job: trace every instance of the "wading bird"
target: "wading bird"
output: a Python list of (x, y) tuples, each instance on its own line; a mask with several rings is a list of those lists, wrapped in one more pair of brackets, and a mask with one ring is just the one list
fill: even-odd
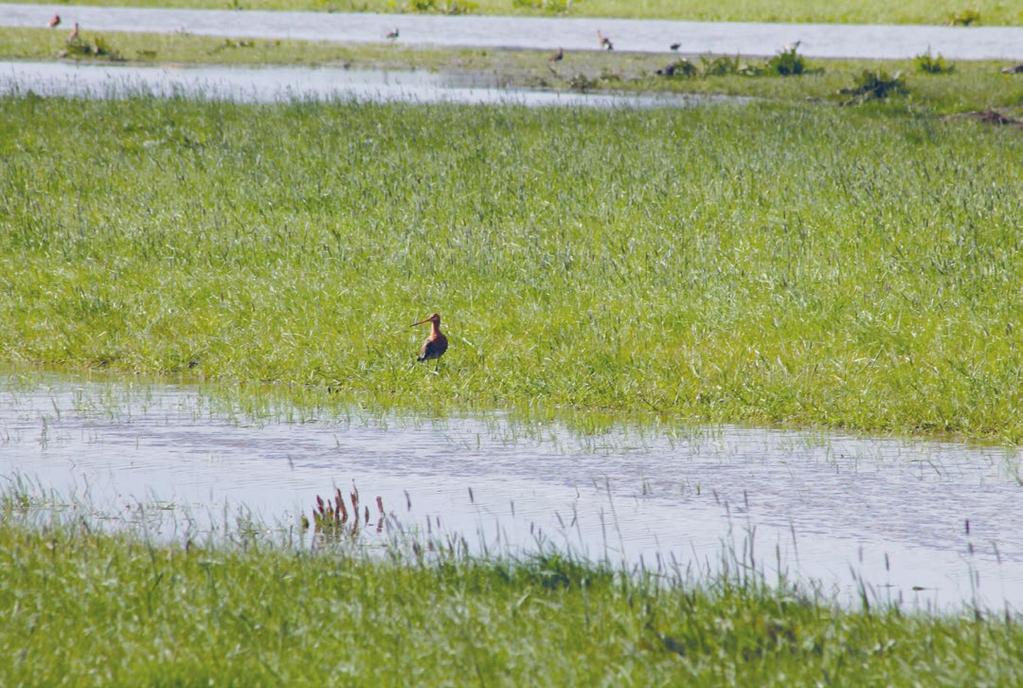
[(79, 26), (78, 22), (75, 22), (73, 30), (72, 30), (65, 41), (70, 44), (74, 42), (78, 39), (79, 35)]
[(602, 48), (610, 51), (614, 49), (613, 44), (609, 37), (605, 36), (602, 32), (598, 30), (597, 35), (598, 41)]
[(394, 30), (386, 34), (386, 38), (392, 42), (398, 39), (400, 34), (399, 28), (395, 28)]
[(675, 42), (677, 43), (672, 43), (669, 47), (671, 51), (675, 51), (677, 52), (681, 46), (681, 43)]
[(54, 14), (52, 18), (49, 20), (48, 24), (49, 28), (53, 28), (57, 27), (61, 23), (61, 19), (59, 14)]
[(551, 54), (547, 61), (552, 62), (550, 63), (561, 61), (564, 59), (564, 53), (563, 48), (558, 48), (558, 50)]
[(414, 324), (413, 327), (429, 322), (431, 325), (431, 332), (422, 345), (417, 361), (421, 362), (438, 359), (446, 352), (448, 345), (447, 337), (441, 332), (440, 328), (441, 316), (437, 313), (433, 313), (429, 317)]

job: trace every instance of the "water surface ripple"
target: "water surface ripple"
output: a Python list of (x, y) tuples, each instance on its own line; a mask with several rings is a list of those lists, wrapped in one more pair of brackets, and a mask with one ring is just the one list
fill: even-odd
[(378, 494), (401, 522), (438, 530), (465, 534), (471, 546), (506, 551), (535, 550), (539, 542), (596, 558), (654, 567), (672, 560), (682, 569), (717, 566), (724, 548), (753, 552), (758, 565), (773, 574), (778, 567), (842, 599), (855, 600), (861, 579), (876, 596), (922, 607), (945, 607), (977, 602), (994, 608), (1023, 602), (1023, 531), (1020, 527), (1020, 458), (1016, 450), (896, 439), (867, 439), (835, 434), (725, 427), (667, 434), (618, 429), (598, 436), (578, 436), (556, 425), (524, 427), (498, 417), (427, 420), (394, 416), (255, 421), (214, 410), (207, 398), (194, 388), (171, 386), (124, 387), (61, 382), (24, 389), (9, 384), (0, 390), (0, 476), (27, 476), (63, 493), (87, 493), (96, 505), (117, 508), (141, 500), (156, 500), (197, 512), (244, 504), (265, 520), (287, 523), (308, 512), (316, 495), (357, 484), (367, 502)]

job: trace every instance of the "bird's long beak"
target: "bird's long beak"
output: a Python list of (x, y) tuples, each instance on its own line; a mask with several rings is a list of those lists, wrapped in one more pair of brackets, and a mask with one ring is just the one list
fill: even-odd
[(413, 324), (411, 327), (413, 327), (430, 322), (430, 318), (428, 318)]

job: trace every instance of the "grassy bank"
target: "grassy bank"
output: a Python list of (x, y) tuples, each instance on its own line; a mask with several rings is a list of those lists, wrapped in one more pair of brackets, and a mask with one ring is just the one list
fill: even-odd
[[(1022, 441), (1019, 323), (1023, 310), (1021, 134), (1018, 129), (904, 114), (903, 106), (858, 108), (762, 105), (647, 112), (316, 104), (257, 106), (170, 101), (84, 102), (25, 97), (0, 99), (0, 355), (5, 361), (69, 369), (90, 368), (296, 385), (319, 401), (356, 398), (408, 408), (548, 408), (656, 414), (689, 420), (810, 425)], [(424, 331), (408, 325), (435, 310), (442, 312), (452, 345), (437, 374), (411, 363)]]
[[(1003, 62), (962, 62), (951, 64), (951, 73), (929, 74), (922, 71), (915, 60), (804, 60), (805, 75), (786, 78), (766, 73), (758, 77), (728, 72), (729, 68), (763, 67), (768, 61), (763, 58), (738, 59), (736, 63), (697, 56), (688, 56), (698, 75), (665, 77), (656, 72), (678, 60), (679, 56), (600, 52), (570, 53), (552, 67), (548, 52), (509, 50), (472, 50), (418, 49), (392, 45), (367, 45), (355, 46), (299, 41), (236, 40), (176, 34), (84, 33), (84, 46), (102, 45), (109, 53), (73, 55), (68, 59), (101, 62), (126, 60), (140, 64), (317, 65), (344, 66), (355, 69), (418, 69), (466, 75), (511, 86), (565, 90), (690, 93), (711, 93), (796, 101), (811, 99), (841, 102), (840, 90), (850, 86), (865, 69), (904, 74), (913, 106), (946, 113), (1002, 108), (1017, 109), (1023, 102), (1023, 75), (1002, 74)], [(66, 33), (40, 29), (0, 29), (0, 59), (50, 60), (67, 50)]]
[(593, 685), (601, 683), (716, 685), (1013, 685), (1023, 679), (1023, 632), (1019, 624), (986, 615), (924, 616), (891, 610), (845, 611), (751, 582), (723, 581), (697, 589), (626, 578), (553, 555), (516, 562), (488, 562), (450, 555), (424, 565), (411, 554), (372, 560), (346, 546), (316, 552), (237, 535), (233, 545), (158, 545), (132, 534), (104, 535), (82, 521), (43, 528), (29, 524), (19, 503), (8, 501), (0, 514), (0, 681), (5, 685), (400, 685)]
[(578, 16), (719, 21), (885, 24), (931, 24), (968, 23), (972, 25), (1023, 25), (1023, 9), (1005, 0), (913, 0), (897, 3), (874, 0), (726, 0), (711, 3), (706, 0), (86, 0), (78, 4), (115, 6), (126, 5), (134, 6), (223, 9), (397, 12), (439, 12), (504, 15)]

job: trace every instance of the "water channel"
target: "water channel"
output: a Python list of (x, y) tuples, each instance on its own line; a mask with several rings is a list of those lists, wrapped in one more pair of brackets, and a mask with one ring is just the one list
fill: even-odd
[(8, 489), (19, 479), (89, 503), (101, 511), (128, 513), (142, 502), (213, 523), (232, 508), (244, 507), (263, 523), (287, 527), (312, 510), (316, 496), (358, 487), (366, 504), (381, 496), (386, 511), (411, 529), (463, 537), (475, 552), (522, 554), (548, 547), (616, 565), (681, 571), (693, 577), (717, 570), (729, 551), (733, 564), (751, 559), (770, 578), (780, 570), (830, 598), (855, 603), (864, 589), (876, 600), (898, 602), (909, 608), (940, 609), (976, 604), (999, 609), (1023, 604), (1023, 531), (1020, 527), (1021, 460), (1017, 450), (944, 443), (737, 427), (646, 429), (622, 427), (594, 436), (578, 435), (559, 425), (524, 425), (498, 415), (441, 419), (358, 413), (304, 415), (296, 411), (258, 418), (227, 410), (198, 388), (170, 385), (125, 385), (50, 379), (42, 383), (0, 384), (0, 478)]
[(787, 44), (800, 40), (800, 52), (808, 57), (827, 58), (906, 59), (931, 50), (949, 59), (1023, 59), (1023, 29), (1016, 27), (960, 27), (905, 25), (792, 24), (776, 23), (707, 22), (594, 18), (470, 16), (234, 10), (205, 10), (17, 4), (0, 4), (0, 26), (45, 27), (51, 15), (58, 13), (67, 27), (78, 21), (85, 31), (123, 31), (191, 34), (213, 36), (310, 40), (343, 43), (383, 43), (388, 32), (399, 30), (398, 44), (456, 48), (465, 47), (587, 51), (601, 50), (597, 30), (612, 39), (616, 51), (668, 53), (670, 44), (679, 43), (681, 53), (772, 55)]
[(506, 88), (496, 80), (479, 75), (408, 71), (357, 70), (338, 67), (300, 67), (138, 66), (57, 62), (0, 61), (0, 96), (28, 92), (41, 96), (58, 96), (88, 98), (122, 98), (135, 96), (178, 97), (241, 102), (266, 102), (304, 100), (351, 100), (363, 102), (396, 102), (414, 104), (508, 104), (535, 107), (648, 108), (661, 107), (683, 108), (719, 102), (748, 102), (746, 98), (707, 95), (586, 93)]

